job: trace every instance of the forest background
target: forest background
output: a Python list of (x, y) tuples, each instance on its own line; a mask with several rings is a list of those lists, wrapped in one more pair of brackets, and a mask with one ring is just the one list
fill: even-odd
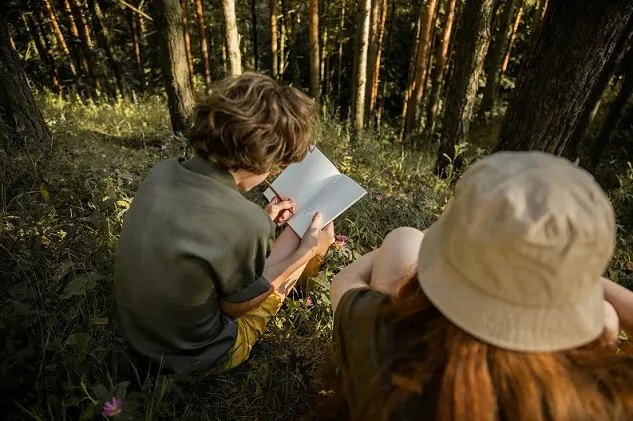
[[(0, 7), (0, 280), (3, 292), (0, 310), (0, 403), (5, 419), (67, 420), (100, 418), (127, 419), (256, 419), (265, 420), (312, 419), (333, 391), (332, 320), (328, 296), (329, 280), (342, 266), (378, 245), (388, 231), (403, 224), (425, 229), (438, 217), (451, 194), (453, 184), (470, 162), (498, 150), (541, 150), (564, 156), (592, 172), (608, 193), (617, 212), (618, 247), (606, 275), (631, 289), (633, 285), (633, 166), (633, 2), (626, 0), (41, 0), (4, 0)], [(142, 369), (131, 356), (113, 326), (110, 310), (114, 252), (123, 217), (141, 180), (158, 160), (191, 154), (184, 139), (195, 98), (209, 91), (217, 79), (256, 70), (303, 90), (318, 102), (321, 120), (315, 140), (340, 168), (368, 188), (369, 195), (341, 217), (337, 232), (348, 237), (332, 250), (324, 268), (301, 294), (288, 302), (246, 364), (226, 375), (204, 378)], [(261, 189), (249, 194), (249, 198), (262, 203)], [(116, 402), (116, 416), (103, 404)], [(623, 338), (622, 351), (629, 352), (633, 347)]]

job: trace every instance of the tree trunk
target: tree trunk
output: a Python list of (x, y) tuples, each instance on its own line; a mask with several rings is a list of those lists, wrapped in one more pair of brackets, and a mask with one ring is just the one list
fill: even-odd
[(501, 13), (499, 28), (498, 32), (493, 43), (493, 48), (489, 51), (490, 59), (490, 65), (487, 71), (486, 82), (480, 107), (479, 114), (481, 117), (492, 109), (498, 97), (501, 69), (506, 48), (512, 35), (512, 20), (518, 0), (506, 0)]
[(251, 0), (251, 17), (252, 25), (251, 30), (252, 43), (254, 59), (254, 70), (258, 72), (259, 66), (259, 54), (257, 24), (257, 15), (256, 0)]
[(125, 92), (125, 85), (120, 65), (114, 57), (112, 50), (110, 35), (108, 29), (103, 24), (103, 15), (98, 3), (97, 0), (87, 0), (92, 14), (97, 39), (100, 43), (103, 50), (113, 72), (115, 80), (115, 94), (117, 97), (122, 96)]
[(593, 168), (596, 168), (602, 155), (611, 141), (613, 135), (619, 127), (624, 117), (630, 112), (631, 108), (630, 100), (633, 95), (633, 48), (630, 48), (626, 55), (622, 60), (622, 73), (624, 76), (624, 80), (619, 92), (612, 104), (610, 105), (608, 114), (597, 137), (591, 152), (591, 164)]
[(437, 4), (437, 0), (428, 0), (424, 12), (424, 16), (421, 21), (420, 39), (417, 54), (413, 84), (408, 102), (405, 120), (404, 133), (405, 137), (418, 130), (419, 126), (419, 109), (424, 95), (425, 85), (424, 83), (428, 66), (432, 31)]
[(235, 5), (234, 0), (221, 0), (225, 26), (225, 40), (229, 64), (229, 71), (231, 76), (238, 76), (242, 73), (240, 45), (240, 38), (238, 33), (237, 22), (235, 11)]
[(296, 14), (294, 13), (290, 16), (287, 15), (289, 8), (286, 3), (286, 0), (280, 0), (281, 7), (280, 12), (281, 22), (279, 40), (278, 74), (278, 78), (282, 79), (286, 68), (286, 43), (289, 31), (293, 33), (294, 29), (290, 29), (290, 27), (294, 28), (296, 25)]
[(207, 92), (210, 90), (212, 81), (209, 58), (206, 29), (202, 0), (193, 0), (199, 32), (201, 52), (201, 58), (203, 69), (205, 85)]
[(445, 69), (447, 64), (450, 41), (455, 14), (456, 0), (448, 0), (448, 1), (441, 38), (435, 50), (435, 58), (436, 62), (431, 75), (432, 80), (431, 85), (431, 91), (429, 99), (429, 104), (427, 112), (427, 124), (426, 129), (427, 137), (431, 137), (434, 131), (439, 108), (440, 93), (444, 82)]
[(185, 0), (180, 0), (180, 5), (183, 12), (182, 17), (182, 22), (184, 38), (185, 47), (189, 76), (192, 85), (193, 87), (194, 82), (194, 78), (195, 72), (193, 63), (193, 59), (191, 51), (191, 44), (189, 32), (187, 6)]
[(378, 95), (380, 79), (381, 60), (386, 22), (388, 12), (387, 7), (387, 0), (381, 0), (380, 11), (380, 16), (378, 28), (377, 47), (373, 75), (371, 81), (371, 95), (369, 99), (369, 113), (370, 115), (374, 113), (376, 107), (376, 103)]
[(50, 55), (47, 47), (43, 42), (43, 38), (41, 34), (39, 22), (36, 13), (30, 14), (31, 19), (28, 18), (28, 15), (22, 15), (22, 18), (29, 33), (34, 42), (37, 52), (48, 71), (51, 77), (51, 83), (56, 94), (61, 94), (62, 88), (59, 78), (58, 70), (54, 61)]
[[(0, 127), (2, 132), (11, 136), (16, 134), (23, 137), (27, 137), (33, 140), (43, 141), (50, 137), (50, 134), (27, 83), (25, 75), (17, 57), (10, 47), (8, 25), (0, 14)], [(18, 142), (13, 143), (17, 149)]]
[(139, 83), (140, 92), (144, 92), (145, 86), (145, 81), (143, 64), (141, 54), (140, 40), (138, 28), (138, 24), (137, 17), (134, 11), (129, 8), (127, 12), (128, 16), (128, 23), (132, 37), (132, 43), (135, 60), (137, 76)]
[(279, 74), (278, 59), (278, 39), (277, 16), (277, 8), (278, 0), (269, 0), (270, 23), (271, 37), (271, 46), (272, 68), (272, 74), (273, 78), (277, 79)]
[(558, 0), (551, 3), (534, 50), (525, 65), (530, 71), (524, 71), (517, 87), (515, 96), (506, 114), (497, 150), (541, 150), (561, 155), (566, 148), (587, 100), (601, 73), (633, 13), (633, 3), (628, 0), (610, 0), (597, 3), (591, 0)]
[(404, 137), (405, 124), (409, 100), (411, 96), (414, 83), (414, 78), (416, 58), (418, 54), (420, 34), (421, 32), (422, 15), (423, 5), (420, 5), (420, 9), (413, 31), (414, 35), (409, 62), (407, 77), (407, 83), (405, 89), (403, 102), (403, 106), (401, 114), (402, 121), (401, 123), (400, 138)]
[(172, 126), (175, 133), (184, 131), (188, 128), (194, 105), (194, 96), (188, 70), (184, 39), (183, 18), (183, 11), (178, 0), (152, 0), (152, 14), (156, 28), (162, 28), (158, 33), (159, 44), (162, 54), (162, 67)]
[(73, 62), (73, 57), (70, 52), (64, 36), (62, 32), (57, 19), (56, 12), (52, 6), (49, 0), (44, 0), (44, 6), (49, 18), (53, 33), (60, 47), (67, 58), (68, 67), (72, 75), (75, 77), (77, 76), (77, 71), (74, 63)]
[[(299, 61), (299, 50), (300, 40), (298, 5), (289, 0), (286, 4), (286, 0), (282, 0), (281, 2), (283, 10), (282, 13), (282, 22), (283, 20), (280, 52), (282, 57), (280, 72), (281, 76), (284, 74), (286, 65), (286, 57), (284, 54), (286, 37), (288, 37), (289, 59), (291, 67), (292, 81), (297, 86), (301, 86), (301, 75)], [(290, 23), (290, 27), (288, 30), (288, 19), (285, 17), (287, 12), (291, 15), (289, 17)]]
[(357, 33), (358, 47), (354, 59), (354, 72), (355, 76), (354, 85), (354, 99), (352, 105), (352, 141), (356, 141), (359, 131), (364, 128), (364, 121), (365, 99), (367, 78), (366, 77), (368, 52), (371, 6), (371, 0), (361, 0), (359, 3), (357, 27)]
[(516, 38), (523, 14), (524, 10), (523, 4), (519, 9), (513, 26), (509, 44), (505, 54), (504, 60), (502, 65), (501, 70), (499, 77), (499, 80), (502, 80), (505, 73), (507, 69)]
[(339, 24), (338, 43), (338, 58), (337, 69), (337, 96), (340, 105), (341, 100), (342, 84), (343, 62), (343, 49), (345, 37), (344, 35), (345, 27), (345, 15), (346, 11), (345, 6), (346, 6), (345, 1), (347, 0), (341, 0), (341, 8)]
[[(77, 35), (83, 48), (83, 54), (88, 74), (92, 80), (96, 92), (98, 97), (101, 90), (101, 84), (97, 74), (96, 66), (92, 56), (92, 49), (93, 45), (89, 27), (86, 18), (84, 7), (80, 0), (73, 0), (74, 12), (75, 21), (79, 22), (79, 26), (77, 28)], [(65, 0), (66, 8), (70, 17), (73, 17), (73, 12), (69, 0)]]
[(575, 159), (578, 151), (585, 139), (589, 128), (599, 108), (604, 92), (611, 80), (614, 72), (623, 55), (633, 39), (633, 19), (630, 19), (628, 24), (612, 53), (607, 63), (603, 69), (586, 102), (581, 116), (571, 137), (565, 155), (571, 159)]
[(382, 3), (382, 0), (372, 0), (370, 14), (370, 23), (368, 47), (367, 62), (367, 79), (365, 99), (365, 116), (368, 120), (370, 116), (372, 95), (374, 74), (376, 69), (376, 62), (378, 46), (378, 37), (380, 18), (380, 7)]
[(309, 29), (308, 33), (309, 37), (310, 67), (310, 92), (312, 97), (317, 101), (319, 101), (321, 84), (320, 83), (320, 63), (319, 40), (319, 15), (318, 0), (310, 0), (309, 5)]
[[(467, 140), (478, 87), (478, 80), (482, 69), (490, 39), (490, 30), (494, 0), (470, 0), (466, 2), (461, 21), (454, 42), (454, 71), (448, 87), (446, 104), (443, 122), (443, 128), (435, 171), (437, 175), (445, 176), (447, 167), (453, 161), (454, 167), (459, 167), (461, 163), (459, 159), (453, 160), (455, 153), (455, 146), (465, 143)], [(446, 155), (451, 159), (446, 159)]]
[[(387, 91), (387, 79), (388, 73), (385, 73), (383, 82), (382, 87), (382, 92), (378, 98), (377, 96), (376, 127), (379, 134), (381, 130), (381, 118), (383, 113), (385, 100)], [(389, 25), (388, 35), (386, 44), (388, 48), (385, 54), (381, 59), (383, 62), (383, 68), (384, 66), (384, 62), (387, 58), (387, 52), (389, 52), (389, 48), (392, 44), (393, 37), (395, 28), (395, 8), (396, 0), (391, 0), (389, 8), (389, 11), (387, 11), (390, 20)]]
[[(78, 28), (76, 24), (71, 6), (69, 0), (64, 0), (64, 9), (65, 9), (69, 27), (72, 35), (75, 39), (81, 41)], [(88, 65), (88, 62), (84, 56), (84, 55), (79, 47), (75, 46), (75, 48), (73, 48), (75, 59), (78, 63), (80, 68), (87, 74), (92, 78), (91, 70)]]

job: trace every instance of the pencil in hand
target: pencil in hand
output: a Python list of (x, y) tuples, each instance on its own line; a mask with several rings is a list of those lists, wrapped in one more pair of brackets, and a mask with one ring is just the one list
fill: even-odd
[[(264, 180), (266, 184), (271, 190), (280, 202), (283, 202), (284, 200), (280, 194), (272, 185), (268, 180)], [(296, 215), (295, 214), (292, 209), (287, 209), (292, 215)]]

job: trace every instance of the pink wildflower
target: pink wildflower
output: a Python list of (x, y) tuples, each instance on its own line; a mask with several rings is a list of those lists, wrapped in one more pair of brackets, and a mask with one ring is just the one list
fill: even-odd
[(381, 195), (377, 195), (376, 197), (376, 201), (381, 202), (383, 200), (383, 196)]
[(344, 235), (336, 235), (334, 244), (336, 248), (343, 248), (346, 246), (348, 239), (348, 237)]
[(305, 307), (309, 308), (313, 306), (314, 304), (312, 297), (307, 297), (307, 298), (304, 303)]
[(110, 416), (115, 416), (120, 414), (122, 410), (122, 400), (119, 398), (115, 397), (110, 400), (105, 402), (104, 407), (104, 411), (105, 415)]

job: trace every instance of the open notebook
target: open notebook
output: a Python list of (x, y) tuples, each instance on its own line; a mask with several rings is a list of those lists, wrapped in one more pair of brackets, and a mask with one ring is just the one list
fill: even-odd
[[(292, 197), (296, 203), (296, 214), (287, 222), (301, 238), (309, 226), (316, 211), (320, 211), (323, 215), (323, 227), (332, 221), (366, 194), (366, 190), (348, 176), (341, 174), (331, 162), (317, 148), (313, 148), (302, 162), (288, 166), (272, 184), (279, 194)], [(275, 194), (268, 188), (263, 194), (271, 201)]]

